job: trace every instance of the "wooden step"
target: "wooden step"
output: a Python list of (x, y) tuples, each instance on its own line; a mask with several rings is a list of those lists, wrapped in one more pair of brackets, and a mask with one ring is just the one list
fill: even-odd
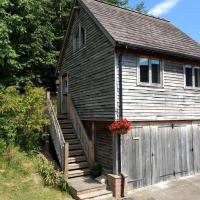
[(75, 144), (71, 145), (70, 143), (69, 148), (69, 150), (75, 150), (82, 149), (82, 148), (81, 144)]
[(68, 177), (70, 178), (82, 176), (91, 174), (90, 173), (90, 169), (88, 168), (80, 170), (73, 170), (68, 172)]
[(58, 120), (63, 120), (61, 119), (65, 120), (68, 120), (67, 115), (68, 114), (63, 114), (65, 115), (59, 115), (57, 116)]
[(71, 145), (76, 144), (80, 144), (80, 143), (79, 139), (72, 139), (65, 141), (68, 142), (70, 145), (73, 144)]
[(78, 198), (78, 200), (87, 200), (85, 199), (90, 200), (88, 199), (97, 200), (105, 200), (112, 199), (113, 196), (111, 191), (109, 191), (105, 189), (103, 190), (94, 191), (83, 194), (81, 194), (77, 196)]
[(74, 157), (69, 157), (68, 160), (69, 163), (80, 162), (86, 161), (86, 160), (85, 156), (78, 156)]
[(72, 129), (65, 129), (61, 128), (61, 129), (63, 133), (63, 134), (74, 133), (74, 130)]
[(72, 121), (67, 119), (58, 119), (59, 123), (62, 124), (71, 124), (72, 126)]
[(68, 169), (70, 170), (81, 169), (88, 168), (88, 162), (82, 162), (78, 163), (72, 163), (68, 165)]
[(72, 124), (62, 124), (60, 123), (61, 130), (62, 129), (72, 129), (73, 128)]
[(82, 149), (80, 150), (75, 150), (69, 151), (69, 155), (70, 157), (73, 156), (83, 155), (83, 150)]
[(65, 140), (66, 138), (66, 142), (68, 140), (74, 139), (77, 139), (77, 135), (75, 134), (63, 134)]

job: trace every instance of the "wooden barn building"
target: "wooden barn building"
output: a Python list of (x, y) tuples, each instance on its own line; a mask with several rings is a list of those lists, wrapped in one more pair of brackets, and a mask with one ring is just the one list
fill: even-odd
[[(60, 85), (59, 106), (58, 112), (59, 116), (66, 116), (72, 120), (73, 126), (90, 167), (94, 159), (102, 164), (104, 174), (114, 174), (113, 177), (121, 177), (121, 187), (128, 185), (129, 190), (145, 186), (167, 180), (200, 172), (200, 45), (172, 24), (169, 21), (115, 6), (96, 0), (75, 0), (59, 60), (58, 72)], [(112, 121), (124, 117), (132, 122), (132, 129), (124, 136), (113, 134), (109, 131), (108, 126)], [(79, 166), (79, 176), (87, 174), (84, 164), (81, 170)], [(69, 171), (68, 178), (72, 177), (73, 173)], [(87, 137), (81, 133), (80, 128), (84, 129), (84, 133)], [(59, 121), (64, 122), (65, 118)], [(72, 154), (81, 157), (77, 154)]]

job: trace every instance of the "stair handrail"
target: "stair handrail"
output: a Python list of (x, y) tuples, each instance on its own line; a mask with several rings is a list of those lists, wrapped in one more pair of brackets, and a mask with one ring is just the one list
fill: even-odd
[(83, 148), (84, 152), (89, 164), (90, 169), (91, 168), (93, 164), (94, 160), (94, 143), (88, 136), (84, 126), (77, 111), (76, 110), (72, 101), (71, 95), (69, 94), (67, 94), (67, 110), (68, 116), (72, 121), (73, 126), (76, 133), (80, 141)]
[(68, 164), (69, 150), (69, 146), (68, 142), (65, 141), (60, 125), (55, 111), (51, 100), (50, 93), (51, 92), (47, 92), (47, 96), (46, 100), (47, 100), (48, 111), (50, 118), (50, 132), (52, 139), (56, 152), (60, 165), (64, 173), (66, 178), (68, 177)]

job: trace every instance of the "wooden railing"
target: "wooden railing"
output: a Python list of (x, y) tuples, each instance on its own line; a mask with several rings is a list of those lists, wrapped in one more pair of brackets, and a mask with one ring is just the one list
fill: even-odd
[(69, 148), (69, 144), (66, 142), (65, 141), (60, 125), (58, 121), (56, 113), (50, 97), (50, 92), (47, 92), (47, 101), (48, 111), (50, 118), (50, 132), (52, 139), (56, 152), (60, 165), (64, 173), (66, 178), (68, 178), (68, 166)]
[(71, 97), (72, 96), (68, 94), (67, 97), (67, 110), (68, 118), (72, 120), (73, 126), (76, 133), (80, 141), (87, 159), (89, 163), (90, 168), (91, 168), (94, 161), (94, 145), (93, 141), (89, 138), (81, 120), (73, 104)]

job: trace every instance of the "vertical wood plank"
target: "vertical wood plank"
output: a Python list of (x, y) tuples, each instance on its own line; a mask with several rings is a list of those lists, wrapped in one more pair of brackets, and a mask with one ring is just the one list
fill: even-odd
[(69, 143), (65, 143), (64, 146), (64, 175), (67, 180), (68, 178), (68, 165), (69, 151)]

